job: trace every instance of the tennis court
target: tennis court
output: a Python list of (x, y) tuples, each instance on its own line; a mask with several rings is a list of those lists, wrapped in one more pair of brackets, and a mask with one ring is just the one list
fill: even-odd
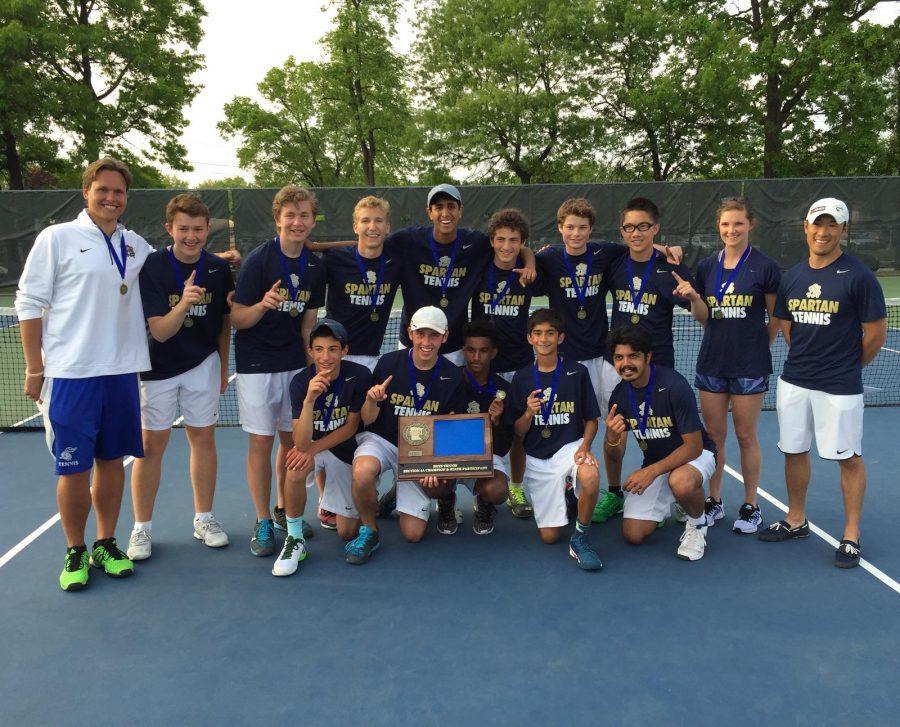
[[(896, 690), (900, 631), (900, 550), (893, 516), (900, 506), (895, 407), (872, 407), (866, 413), (865, 451), (869, 480), (861, 543), (866, 566), (845, 573), (831, 566), (834, 546), (817, 534), (805, 541), (769, 544), (729, 532), (743, 493), (737, 469), (729, 470), (722, 489), (728, 517), (709, 532), (706, 556), (694, 564), (673, 557), (681, 527), (671, 522), (640, 549), (622, 543), (618, 519), (592, 528), (592, 538), (607, 566), (600, 573), (582, 573), (567, 555), (565, 544), (541, 545), (533, 521), (516, 520), (502, 507), (493, 535), (478, 538), (471, 531), (471, 498), (459, 490), (467, 522), (453, 538), (430, 532), (417, 546), (402, 542), (395, 521), (382, 524), (382, 548), (367, 566), (346, 566), (340, 539), (317, 526), (314, 500), (306, 512), (315, 528), (310, 557), (292, 579), (272, 578), (270, 561), (248, 553), (253, 513), (244, 475), (245, 436), (237, 426), (218, 429), (219, 479), (215, 510), (232, 540), (221, 552), (206, 548), (191, 537), (192, 504), (184, 436), (176, 431), (167, 453), (154, 522), (154, 557), (137, 565), (135, 577), (117, 582), (94, 572), (88, 590), (77, 595), (60, 592), (56, 580), (65, 547), (55, 515), (55, 484), (41, 431), (0, 433), (4, 504), (0, 514), (1, 638), (8, 656), (0, 667), (5, 719), (11, 724), (167, 724), (191, 721), (241, 723), (296, 718), (312, 723), (457, 724), (731, 723), (857, 724), (890, 722), (900, 705)], [(814, 458), (808, 517), (827, 535), (840, 537), (843, 513), (836, 465)], [(785, 495), (774, 411), (765, 411), (760, 422), (764, 491), (782, 503)], [(900, 325), (892, 318), (889, 342), (874, 364), (896, 388)], [(675, 336), (679, 366), (690, 364), (693, 346), (687, 334)], [(132, 521), (127, 486), (118, 535), (125, 541)], [(760, 500), (766, 523), (782, 516), (776, 503)], [(868, 381), (867, 397), (898, 396)], [(737, 446), (732, 436), (728, 448), (730, 467), (737, 467)], [(626, 472), (638, 462), (633, 446), (626, 459)]]

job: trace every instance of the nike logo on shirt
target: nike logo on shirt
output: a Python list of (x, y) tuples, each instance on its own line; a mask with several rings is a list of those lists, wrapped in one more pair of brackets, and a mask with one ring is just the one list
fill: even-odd
[(349, 381), (355, 378), (355, 376), (350, 376), (352, 377), (346, 377), (345, 381)]
[(208, 269), (208, 273), (213, 273), (218, 272), (218, 269)]
[(849, 269), (845, 270), (836, 270), (837, 275), (838, 274), (840, 274), (844, 273), (849, 272)]
[(572, 372), (567, 372), (567, 375), (572, 376), (570, 375), (574, 375), (578, 373), (578, 371), (570, 371)]
[(441, 381), (447, 381), (451, 380), (450, 377), (439, 377)]
[(471, 244), (467, 245), (463, 245), (461, 249), (464, 250), (466, 250), (472, 246)]
[(87, 251), (93, 249), (91, 248), (87, 248), (85, 249), (80, 249), (80, 252), (83, 253)]

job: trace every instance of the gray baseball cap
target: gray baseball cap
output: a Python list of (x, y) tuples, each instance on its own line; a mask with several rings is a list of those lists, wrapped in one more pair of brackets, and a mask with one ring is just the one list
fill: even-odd
[(311, 347), (314, 338), (323, 334), (330, 335), (340, 342), (345, 347), (348, 343), (348, 335), (344, 326), (340, 323), (332, 319), (326, 318), (321, 318), (315, 325), (311, 331), (309, 342)]
[(461, 205), (462, 203), (461, 195), (458, 189), (454, 186), (449, 184), (444, 183), (435, 186), (429, 191), (426, 206), (430, 208), (433, 198), (439, 194), (447, 195), (456, 201)]

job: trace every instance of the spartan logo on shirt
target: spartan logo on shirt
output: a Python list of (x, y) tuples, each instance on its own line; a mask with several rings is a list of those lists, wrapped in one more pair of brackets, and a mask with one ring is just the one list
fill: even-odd
[(373, 270), (367, 270), (365, 276), (365, 283), (355, 282), (347, 282), (344, 286), (344, 293), (348, 296), (350, 304), (367, 307), (378, 306), (384, 303), (391, 289), (391, 284), (386, 282), (382, 282), (373, 301), (372, 296), (375, 292), (375, 285), (377, 282), (377, 273)]
[(374, 285), (377, 281), (377, 277), (376, 272), (372, 270), (368, 270), (366, 273), (366, 280), (369, 285)]
[(632, 280), (632, 286), (635, 291), (639, 291), (641, 288), (643, 282), (640, 277), (634, 276)]
[[(438, 258), (438, 265), (426, 263), (421, 264), (418, 270), (419, 274), (423, 276), (423, 281), (425, 285), (441, 287), (451, 261), (450, 256), (443, 255)], [(459, 287), (461, 278), (465, 277), (467, 270), (465, 267), (454, 266), (454, 267), (446, 287), (451, 288)]]
[(66, 447), (59, 455), (57, 459), (57, 463), (59, 467), (70, 467), (79, 465), (79, 461), (73, 457), (78, 447)]
[[(335, 396), (333, 392), (329, 392), (325, 397), (323, 401), (323, 410), (315, 409), (314, 412), (314, 429), (321, 432), (332, 431), (341, 427), (345, 423), (349, 413), (349, 406), (337, 406), (339, 399), (335, 400)], [(327, 429), (324, 427), (323, 411), (328, 409), (334, 400), (334, 405)]]
[(559, 280), (559, 286), (565, 290), (565, 297), (569, 299), (577, 299), (578, 295), (574, 289), (575, 284), (584, 290), (585, 297), (595, 296), (599, 294), (600, 284), (602, 277), (602, 273), (596, 273), (592, 275), (588, 275), (588, 271), (587, 264), (583, 262), (575, 265), (575, 281), (568, 275), (562, 276)]
[(415, 390), (418, 397), (421, 397), (425, 395), (425, 388), (423, 384), (417, 382), (415, 386)]
[(290, 279), (292, 284), (295, 288), (299, 288), (300, 286), (300, 280), (299, 276), (295, 273), (291, 273), (290, 275)]
[[(483, 304), (483, 310), (486, 315), (493, 315), (511, 317), (516, 317), (519, 315), (521, 306), (525, 305), (526, 299), (525, 294), (513, 294), (508, 292), (502, 299), (498, 300), (495, 298), (503, 291), (506, 286), (506, 281), (502, 280), (497, 283), (496, 292), (486, 291), (479, 292), (478, 302)], [(497, 302), (496, 306), (491, 307), (493, 302)]]
[(440, 267), (445, 268), (450, 265), (450, 257), (445, 255), (439, 258), (438, 263)]
[[(674, 426), (672, 417), (668, 416), (654, 416), (653, 409), (651, 405), (647, 418), (645, 433), (641, 435), (639, 429), (639, 423), (638, 418), (628, 417), (629, 427), (638, 439), (664, 439), (671, 436), (671, 430)], [(638, 415), (642, 420), (644, 414), (646, 401), (642, 401), (638, 406)]]
[(822, 288), (820, 284), (814, 283), (808, 287), (804, 298), (796, 298), (787, 300), (787, 306), (792, 316), (793, 322), (798, 323), (817, 325), (830, 325), (832, 315), (838, 313), (840, 306), (839, 301), (821, 298)]
[(475, 414), (480, 413), (480, 404), (476, 401), (470, 401), (467, 406), (467, 413), (471, 414)]
[[(203, 295), (198, 303), (192, 305), (187, 314), (187, 316), (194, 318), (203, 317), (207, 316), (207, 306), (212, 302), (213, 294), (211, 291), (207, 291)], [(182, 298), (177, 294), (172, 294), (168, 296), (168, 303), (170, 308), (174, 308)]]
[(642, 316), (648, 315), (650, 311), (650, 307), (656, 304), (658, 300), (658, 295), (652, 292), (646, 287), (641, 292), (641, 287), (643, 282), (639, 276), (633, 276), (631, 283), (635, 293), (642, 292), (639, 304), (635, 307), (633, 300), (631, 289), (615, 289), (614, 296), (616, 300), (617, 310), (622, 313), (632, 314), (637, 313)]
[(714, 295), (710, 295), (706, 297), (706, 302), (711, 310), (717, 309), (722, 313), (717, 317), (727, 319), (747, 318), (747, 308), (753, 305), (753, 295), (745, 294), (734, 294), (734, 282), (729, 283), (722, 296), (721, 305)]
[[(541, 410), (533, 417), (533, 424), (540, 427), (554, 425), (561, 425), (570, 423), (571, 419), (575, 412), (575, 405), (573, 401), (561, 401), (558, 397), (554, 402), (550, 412), (549, 416), (544, 416)], [(551, 387), (546, 387), (541, 393), (541, 400), (546, 403), (549, 399), (551, 394)]]
[(130, 245), (126, 243), (126, 253), (127, 257), (135, 258), (135, 252), (134, 248)]
[(281, 287), (278, 292), (287, 299), (280, 304), (279, 311), (288, 312), (292, 309), (296, 309), (299, 313), (303, 313), (311, 296), (311, 291), (302, 289), (297, 290), (296, 299), (292, 301), (289, 296), (290, 294), (287, 288)]

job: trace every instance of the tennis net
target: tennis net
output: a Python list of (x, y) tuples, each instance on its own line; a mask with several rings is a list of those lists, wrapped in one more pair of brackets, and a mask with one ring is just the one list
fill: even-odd
[[(22, 394), (24, 371), (24, 362), (19, 336), (18, 320), (14, 308), (0, 308), (0, 430), (43, 429), (43, 423), (37, 407)], [(866, 406), (887, 406), (900, 404), (900, 299), (888, 299), (888, 331), (887, 342), (874, 361), (863, 370)], [(677, 369), (692, 383), (703, 330), (686, 312), (679, 311), (674, 319), (673, 332)], [(232, 375), (228, 390), (221, 396), (219, 426), (237, 426), (239, 422), (236, 394)], [(400, 311), (392, 311), (381, 353), (396, 349), (399, 332)], [(776, 377), (781, 371), (788, 350), (780, 336), (773, 347), (773, 364)], [(775, 390), (773, 377), (771, 387), (765, 398), (764, 409), (775, 409)], [(231, 348), (230, 373), (234, 372), (233, 347)]]

